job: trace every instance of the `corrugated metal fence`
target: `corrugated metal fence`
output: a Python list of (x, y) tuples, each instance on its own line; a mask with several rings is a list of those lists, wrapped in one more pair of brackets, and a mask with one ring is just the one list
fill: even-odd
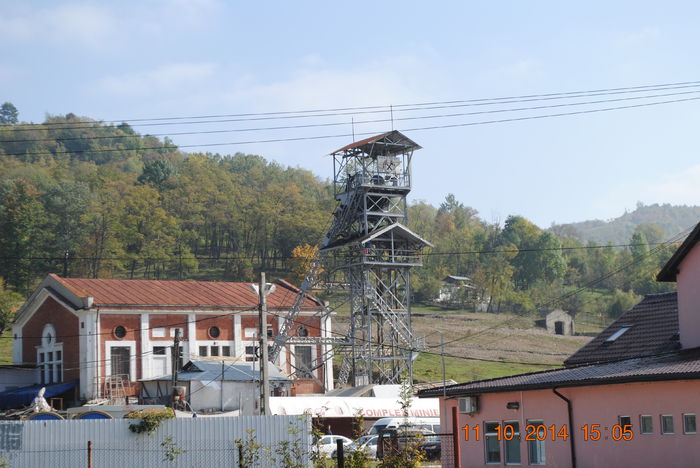
[(260, 444), (258, 467), (285, 466), (281, 461), (286, 454), (310, 467), (308, 455), (311, 447), (311, 421), (309, 416), (299, 416), (255, 416), (179, 419), (165, 420), (153, 434), (134, 434), (127, 426), (135, 421), (122, 419), (108, 420), (25, 421), (0, 421), (0, 468), (31, 467), (71, 468), (88, 466), (88, 440), (92, 447), (92, 466), (96, 468), (159, 467), (239, 467), (239, 451), (235, 443), (236, 439), (247, 440), (254, 436), (254, 443)]

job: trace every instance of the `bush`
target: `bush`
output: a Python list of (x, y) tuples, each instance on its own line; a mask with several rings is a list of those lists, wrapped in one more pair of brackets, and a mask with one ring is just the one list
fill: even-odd
[(127, 419), (140, 419), (139, 423), (134, 423), (129, 425), (130, 430), (135, 433), (141, 433), (145, 432), (149, 434), (155, 432), (163, 420), (174, 418), (175, 414), (173, 408), (149, 408), (141, 410), (134, 411), (124, 416)]

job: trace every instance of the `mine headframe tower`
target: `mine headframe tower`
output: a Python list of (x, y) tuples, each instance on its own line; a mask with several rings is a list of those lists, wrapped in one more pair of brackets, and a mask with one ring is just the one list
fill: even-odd
[(410, 288), (410, 269), (421, 265), (420, 250), (431, 244), (407, 228), (407, 206), (406, 197), (411, 188), (411, 162), (413, 151), (421, 147), (398, 131), (391, 131), (350, 144), (332, 153), (334, 164), (334, 193), (337, 204), (332, 224), (318, 252), (337, 269), (343, 270), (350, 293), (351, 322), (346, 347), (347, 352), (338, 377), (338, 386), (346, 384), (349, 378), (352, 386), (374, 383), (398, 383), (405, 373), (412, 378), (412, 362), (421, 346), (414, 337), (411, 321)]

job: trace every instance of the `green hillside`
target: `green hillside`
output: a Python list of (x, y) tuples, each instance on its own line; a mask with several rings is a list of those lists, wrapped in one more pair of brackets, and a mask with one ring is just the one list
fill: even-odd
[[(662, 239), (665, 240), (697, 224), (700, 219), (700, 206), (676, 206), (668, 204), (660, 204), (645, 205), (639, 204), (633, 212), (628, 212), (617, 218), (608, 221), (594, 220), (551, 226), (551, 231), (563, 236), (572, 237), (581, 241), (592, 241), (598, 244), (624, 244), (628, 242), (639, 225), (651, 229), (649, 225), (654, 225), (661, 229)], [(649, 238), (648, 231), (647, 236), (649, 242), (661, 240)]]

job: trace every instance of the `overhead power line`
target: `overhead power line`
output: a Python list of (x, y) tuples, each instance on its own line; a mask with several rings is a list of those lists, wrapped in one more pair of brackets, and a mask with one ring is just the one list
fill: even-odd
[[(591, 101), (546, 105), (500, 109), (432, 115), (424, 115), (418, 116), (364, 120), (355, 120), (354, 124), (380, 123), (419, 120), (452, 118), (457, 117), (537, 110), (618, 102), (693, 94), (700, 93), (700, 90), (682, 92), (629, 97)], [(341, 122), (321, 123), (267, 127), (258, 127), (234, 129), (226, 129), (195, 131), (186, 131), (143, 135), (151, 137), (169, 137), (191, 135), (218, 134), (246, 132), (286, 130), (340, 126), (347, 126), (348, 122)], [(0, 143), (54, 142), (104, 140), (117, 140), (134, 138), (134, 135), (124, 134), (126, 135), (108, 135), (88, 136), (32, 138), (0, 140)], [(428, 109), (446, 108), (454, 106), (441, 106)]]
[[(191, 144), (185, 145), (164, 145), (135, 148), (120, 148), (98, 149), (41, 151), (5, 153), (6, 156), (21, 156), (63, 154), (106, 153), (134, 151), (159, 150), (165, 150), (169, 149), (176, 150), (183, 148), (210, 148), (251, 144), (259, 144), (304, 141), (376, 135), (379, 131), (369, 132), (311, 136), (249, 140), (244, 140), (232, 142)], [(508, 118), (502, 119), (419, 127), (399, 129), (403, 132), (433, 130), (494, 124), (532, 120), (597, 113), (678, 103), (700, 100), (700, 97), (678, 99), (630, 105), (559, 113)]]
[[(391, 112), (399, 112), (408, 110), (423, 109), (427, 106), (444, 106), (463, 105), (500, 104), (512, 102), (525, 102), (529, 100), (538, 100), (574, 98), (590, 95), (618, 94), (655, 91), (669, 89), (679, 89), (700, 86), (700, 81), (679, 82), (627, 87), (610, 88), (576, 91), (535, 94), (459, 100), (450, 100), (415, 103), (333, 108), (291, 111), (279, 111), (255, 113), (220, 114), (170, 117), (138, 118), (107, 120), (96, 122), (77, 122), (73, 123), (57, 122), (50, 122), (37, 124), (2, 125), (0, 128), (10, 126), (15, 130), (22, 131), (24, 126), (30, 128), (36, 126), (52, 127), (77, 128), (81, 126), (89, 127), (99, 123), (115, 124), (133, 122), (159, 122), (168, 121), (163, 125), (175, 125), (224, 122), (220, 120), (210, 121), (179, 122), (183, 120), (202, 119), (216, 119), (234, 117), (239, 117), (243, 120), (259, 120), (253, 117), (292, 118), (300, 118), (299, 114), (315, 114), (324, 113), (319, 116), (340, 115), (353, 115), (362, 113)], [(161, 125), (162, 124), (136, 124), (133, 126)], [(312, 118), (320, 115), (311, 115)]]
[[(514, 253), (528, 253), (554, 251), (595, 250), (600, 249), (668, 245), (668, 242), (637, 244), (620, 244), (590, 245), (571, 247), (531, 248), (520, 248), (454, 251), (444, 252), (430, 252), (422, 253), (420, 257), (441, 256), (472, 255)], [(186, 261), (190, 260), (223, 262), (244, 259), (250, 259), (250, 255), (222, 256), (216, 257), (194, 256), (150, 257), (112, 257), (108, 256), (92, 257), (81, 257), (69, 256), (67, 261), (161, 261), (165, 262), (172, 261)], [(66, 262), (66, 256), (55, 257), (45, 256), (0, 256), (0, 260), (37, 260)], [(278, 261), (300, 258), (288, 255), (286, 256), (266, 256), (265, 260)]]

